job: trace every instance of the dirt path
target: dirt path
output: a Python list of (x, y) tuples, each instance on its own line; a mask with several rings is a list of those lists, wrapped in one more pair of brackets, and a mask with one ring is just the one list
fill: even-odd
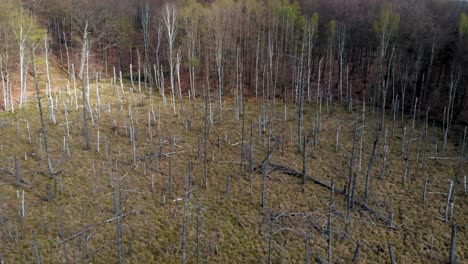
[[(68, 81), (67, 73), (60, 70), (54, 63), (49, 66), (49, 71), (52, 85), (51, 86), (52, 92), (56, 92), (60, 90), (66, 90), (67, 81)], [(10, 81), (12, 82), (12, 95), (15, 109), (19, 106), (19, 102), (21, 94), (20, 87), (19, 76), (19, 72), (15, 71), (10, 73), (11, 77)], [(26, 101), (28, 102), (33, 99), (36, 93), (35, 88), (35, 84), (33, 72), (30, 66), (27, 77), (26, 88)], [(45, 66), (37, 69), (37, 73), (39, 78), (39, 88), (42, 93), (46, 90), (46, 81), (47, 79)], [(3, 98), (4, 96), (3, 92), (3, 88), (0, 91), (1, 98), (0, 103), (0, 112), (5, 110)], [(9, 108), (10, 110), (11, 104)]]

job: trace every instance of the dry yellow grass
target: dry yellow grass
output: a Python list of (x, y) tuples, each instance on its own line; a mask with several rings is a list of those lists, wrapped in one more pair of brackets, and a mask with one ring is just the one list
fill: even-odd
[[(52, 158), (58, 181), (58, 196), (49, 202), (45, 201), (47, 185), (54, 186), (48, 176), (44, 149), (41, 145), (39, 114), (34, 102), (15, 113), (1, 113), (0, 118), (1, 127), (0, 194), (0, 251), (6, 263), (31, 263), (35, 261), (32, 233), (36, 232), (42, 262), (47, 263), (65, 263), (66, 259), (79, 262), (86, 258), (89, 263), (114, 263), (118, 261), (116, 221), (113, 204), (119, 178), (123, 187), (123, 233), (126, 261), (132, 263), (181, 263), (182, 222), (184, 201), (173, 201), (184, 196), (188, 162), (193, 162), (193, 188), (187, 211), (187, 261), (194, 264), (197, 259), (197, 226), (199, 226), (200, 257), (202, 262), (229, 263), (266, 263), (268, 255), (271, 216), (285, 211), (285, 217), (278, 217), (271, 226), (273, 233), (271, 242), (272, 262), (299, 263), (305, 260), (305, 237), (301, 235), (310, 232), (311, 261), (326, 260), (327, 248), (326, 226), (330, 190), (308, 181), (303, 193), (300, 179), (274, 171), (267, 178), (266, 209), (260, 206), (262, 176), (254, 171), (253, 194), (249, 194), (249, 176), (240, 166), (241, 121), (235, 119), (235, 103), (231, 100), (225, 100), (222, 115), (213, 101), (214, 121), (208, 140), (209, 187), (205, 189), (203, 156), (204, 104), (200, 98), (191, 103), (184, 97), (184, 106), (193, 126), (189, 131), (184, 128), (184, 114), (172, 114), (169, 97), (166, 107), (159, 96), (154, 97), (154, 114), (151, 118), (152, 142), (148, 135), (148, 113), (151, 109), (149, 95), (145, 95), (141, 104), (133, 102), (133, 95), (139, 101), (138, 88), (132, 96), (127, 84), (125, 99), (119, 102), (113, 88), (102, 82), (100, 116), (95, 116), (93, 125), (89, 119), (91, 150), (83, 150), (82, 107), (75, 111), (74, 100), (62, 90), (58, 96), (57, 125), (46, 122)], [(362, 244), (357, 263), (389, 263), (387, 240), (392, 244), (397, 263), (416, 263), (445, 262), (448, 258), (451, 222), (466, 226), (458, 229), (457, 258), (461, 263), (468, 260), (467, 215), (468, 203), (460, 185), (457, 185), (453, 220), (446, 224), (438, 218), (443, 216), (449, 182), (456, 172), (457, 160), (438, 161), (428, 160), (427, 170), (423, 173), (421, 163), (416, 163), (417, 141), (412, 144), (412, 173), (405, 187), (401, 183), (405, 164), (401, 154), (401, 128), (397, 127), (395, 137), (388, 136), (389, 153), (386, 173), (383, 180), (378, 179), (382, 162), (382, 147), (379, 143), (372, 173), (369, 205), (386, 217), (392, 212), (399, 231), (389, 228), (373, 215), (357, 206), (351, 211), (349, 235), (343, 240), (346, 210), (344, 196), (336, 194), (333, 217), (333, 261), (344, 263), (351, 262), (357, 243)], [(338, 108), (330, 117), (323, 116), (323, 130), (319, 131), (314, 153), (307, 158), (308, 174), (326, 183), (335, 178), (337, 192), (343, 190), (348, 172), (346, 160), (352, 148), (353, 115)], [(284, 103), (269, 104), (266, 110), (269, 120), (266, 133), (259, 132), (258, 125), (262, 104), (258, 102), (246, 102), (245, 123), (245, 146), (249, 144), (250, 121), (254, 121), (254, 158), (256, 166), (265, 158), (268, 146), (268, 134), (285, 137), (284, 153), (279, 149), (273, 154), (272, 163), (285, 165), (298, 171), (302, 171), (302, 158), (296, 148), (296, 108), (288, 103), (286, 120)], [(358, 175), (358, 197), (363, 196), (365, 176), (372, 148), (372, 128), (366, 127), (361, 171)], [(304, 132), (310, 136), (317, 109), (315, 105), (306, 105)], [(22, 176), (30, 185), (17, 188), (14, 177), (7, 172), (14, 172), (13, 155), (18, 157)], [(135, 119), (137, 164), (133, 163), (132, 145), (129, 137), (130, 111)], [(169, 157), (173, 158), (172, 169), (174, 198), (169, 197)], [(427, 201), (422, 205), (422, 193), (425, 175), (430, 179)], [(335, 152), (336, 120), (341, 124), (339, 153)], [(67, 137), (63, 103), (68, 104), (70, 133)], [(92, 110), (97, 112), (94, 83), (90, 91)], [(25, 190), (25, 217), (21, 218), (21, 192)], [(459, 150), (451, 144), (447, 156), (456, 157)], [(202, 142), (201, 161), (197, 160), (198, 140)], [(70, 158), (63, 149), (64, 136), (67, 140)], [(230, 183), (229, 198), (225, 193), (227, 175)], [(32, 143), (28, 143), (27, 123), (29, 123)], [(100, 137), (100, 152), (96, 152), (98, 130)], [(164, 155), (157, 160), (154, 155), (161, 149)], [(429, 151), (433, 153), (435, 144), (430, 144)], [(158, 116), (161, 128), (158, 133)], [(371, 114), (367, 113), (368, 125)]]

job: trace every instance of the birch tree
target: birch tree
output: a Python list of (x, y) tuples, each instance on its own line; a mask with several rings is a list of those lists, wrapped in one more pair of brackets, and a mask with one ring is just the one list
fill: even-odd
[(327, 28), (327, 42), (328, 48), (327, 46), (328, 68), (328, 83), (326, 100), (327, 114), (328, 116), (331, 112), (332, 102), (333, 97), (332, 86), (331, 88), (332, 82), (333, 69), (334, 61), (334, 46), (336, 35), (336, 20), (332, 20), (328, 23)]
[(214, 9), (215, 17), (214, 25), (215, 31), (214, 37), (215, 45), (215, 50), (216, 72), (217, 76), (218, 98), (219, 106), (222, 110), (223, 81), (223, 68), (224, 60), (223, 62), (224, 49), (223, 51), (225, 30), (223, 26), (224, 22), (224, 17), (219, 9), (218, 10)]
[(187, 5), (185, 5), (181, 11), (185, 28), (187, 36), (186, 40), (185, 47), (187, 51), (187, 65), (189, 76), (190, 94), (192, 98), (196, 99), (196, 82), (198, 70), (200, 67), (200, 61), (199, 57), (200, 49), (199, 45), (200, 39), (200, 24), (202, 23), (201, 18), (204, 14), (205, 11), (202, 5), (196, 1), (192, 0), (194, 1), (189, 1)]
[(338, 89), (339, 93), (340, 103), (342, 103), (343, 91), (343, 69), (344, 57), (344, 53), (346, 42), (346, 28), (345, 24), (341, 23), (338, 26), (337, 33), (338, 45), (339, 65), (339, 78)]
[(37, 41), (43, 34), (40, 29), (35, 23), (33, 19), (25, 9), (21, 6), (11, 9), (12, 14), (9, 16), (10, 21), (12, 30), (15, 36), (18, 47), (19, 55), (20, 86), (20, 91), (19, 106), (21, 107), (23, 103), (27, 96), (27, 88), (26, 84), (27, 76), (27, 69), (28, 63), (26, 59), (26, 54), (29, 48), (30, 43)]
[(374, 30), (377, 35), (379, 45), (378, 50), (379, 61), (378, 82), (378, 94), (381, 95), (381, 104), (382, 110), (381, 127), (382, 133), (385, 129), (385, 105), (387, 93), (391, 65), (394, 52), (393, 48), (390, 57), (388, 61), (387, 69), (388, 73), (385, 73), (384, 64), (393, 39), (398, 27), (400, 16), (392, 11), (391, 7), (385, 6), (380, 10), (380, 15), (378, 19), (374, 24)]
[(163, 8), (163, 14), (162, 16), (167, 35), (169, 49), (168, 58), (170, 71), (171, 97), (171, 101), (174, 113), (176, 113), (175, 102), (174, 66), (174, 44), (177, 31), (177, 13), (175, 5), (170, 3), (166, 3)]
[(146, 2), (142, 4), (141, 9), (141, 21), (143, 37), (144, 57), (144, 66), (143, 70), (144, 72), (145, 80), (148, 78), (150, 82), (151, 86), (153, 82), (150, 72), (151, 74), (151, 67), (149, 61), (149, 52), (150, 32), (149, 28), (150, 24), (151, 12), (148, 2)]

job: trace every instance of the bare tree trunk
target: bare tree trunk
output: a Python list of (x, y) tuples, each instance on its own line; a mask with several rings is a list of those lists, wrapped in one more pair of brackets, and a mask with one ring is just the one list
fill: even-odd
[(297, 130), (298, 144), (298, 152), (300, 153), (304, 151), (303, 149), (302, 138), (303, 115), (304, 109), (304, 98), (303, 94), (304, 86), (303, 86), (301, 81), (298, 82), (300, 82), (299, 87), (299, 101), (298, 120), (298, 126)]
[(261, 201), (261, 208), (265, 208), (266, 204), (265, 202), (266, 190), (266, 183), (267, 173), (268, 165), (269, 164), (265, 163), (262, 168), (262, 184)]
[(37, 232), (33, 231), (33, 248), (36, 261), (35, 262), (36, 264), (40, 264), (41, 262), (39, 247), (38, 242), (36, 237), (36, 233)]
[(123, 229), (122, 225), (123, 215), (123, 211), (122, 188), (121, 177), (120, 179), (119, 177), (118, 182), (117, 190), (114, 191), (118, 192), (115, 194), (117, 199), (116, 204), (116, 214), (117, 222), (116, 220), (117, 238), (118, 250), (119, 264), (125, 264), (125, 247), (123, 239)]
[(250, 130), (250, 145), (249, 149), (250, 153), (249, 158), (249, 178), (250, 186), (249, 191), (252, 196), (253, 190), (253, 159), (254, 154), (253, 137), (253, 121), (251, 121)]
[(2, 82), (2, 86), (3, 102), (3, 110), (6, 111), (7, 111), (8, 107), (8, 83), (7, 85), (8, 81), (6, 78), (7, 76), (6, 71), (7, 73), (7, 64), (6, 60), (4, 63), (3, 58), (3, 57), (0, 53), (0, 78)]
[(465, 125), (463, 137), (461, 143), (461, 149), (460, 153), (458, 171), (456, 177), (456, 182), (459, 183), (463, 170), (463, 166), (464, 162), (466, 139), (467, 132), (467, 128)]
[(207, 150), (208, 142), (207, 144), (208, 138), (208, 113), (209, 95), (209, 91), (208, 87), (205, 87), (204, 102), (204, 130), (203, 134), (204, 138), (204, 175), (205, 187), (207, 190), (208, 186), (208, 156), (207, 158), (208, 152), (208, 148)]
[(424, 181), (423, 196), (423, 204), (425, 203), (427, 195), (428, 182), (428, 178), (426, 177)]
[(149, 48), (150, 36), (149, 34), (150, 16), (151, 18), (149, 5), (147, 1), (146, 3), (142, 4), (141, 9), (142, 17), (141, 21), (142, 25), (143, 36), (144, 42), (143, 41), (144, 47), (144, 69), (145, 83), (148, 78), (150, 82), (150, 86), (154, 85), (153, 84), (153, 79), (151, 73), (151, 66), (149, 62)]
[(356, 262), (359, 257), (360, 250), (361, 246), (361, 244), (358, 240), (358, 243), (355, 249), (352, 260), (354, 262)]
[(302, 150), (303, 156), (303, 169), (302, 186), (303, 190), (302, 190), (304, 193), (305, 183), (306, 185), (307, 171), (307, 151), (306, 147), (307, 147), (306, 141), (306, 137), (304, 135), (303, 144), (303, 152)]
[(395, 259), (393, 249), (389, 241), (387, 239), (387, 245), (390, 257), (390, 262), (391, 264), (395, 264)]
[(451, 233), (450, 253), (449, 263), (451, 264), (455, 264), (456, 262), (456, 244), (457, 228), (457, 224), (452, 224)]
[(332, 264), (332, 217), (332, 213), (334, 205), (334, 179), (332, 176), (331, 182), (330, 197), (328, 211), (327, 231), (328, 245), (328, 264)]
[(184, 200), (183, 219), (182, 230), (182, 246), (181, 244), (182, 250), (182, 264), (186, 264), (187, 261), (186, 256), (186, 245), (187, 245), (186, 241), (187, 217), (188, 205), (188, 201), (190, 196), (191, 188), (191, 163), (189, 163), (188, 168), (188, 173), (186, 183), (185, 193)]
[(83, 33), (83, 37), (82, 42), (83, 40), (81, 54), (81, 59), (79, 73), (78, 75), (79, 79), (82, 79), (84, 74), (86, 58), (87, 54), (88, 46), (88, 21), (86, 21)]
[(337, 35), (338, 33), (338, 43), (339, 63), (339, 93), (340, 103), (342, 103), (343, 92), (343, 58), (346, 40), (346, 27), (344, 24), (340, 24), (342, 25), (339, 25)]
[(369, 194), (370, 180), (370, 176), (372, 169), (374, 158), (375, 158), (376, 148), (378, 141), (378, 136), (375, 137), (372, 152), (370, 159), (366, 176), (365, 189), (364, 199), (367, 200)]
[[(16, 178), (16, 186), (18, 189), (20, 185), (22, 180), (21, 177), (20, 166), (18, 160), (16, 156), (12, 157), (14, 158), (15, 174)], [(24, 213), (23, 216), (24, 218)]]
[(164, 10), (163, 16), (163, 20), (166, 28), (168, 38), (169, 50), (169, 57), (170, 75), (171, 91), (172, 93), (171, 98), (174, 114), (176, 114), (175, 102), (174, 67), (174, 54), (173, 50), (174, 48), (174, 44), (177, 28), (177, 16), (175, 6), (172, 4), (166, 3)]
[(81, 81), (82, 87), (83, 108), (83, 133), (85, 145), (85, 150), (89, 150), (90, 148), (89, 136), (88, 127), (88, 119), (87, 121), (88, 109), (89, 105), (87, 101), (87, 81), (86, 81), (82, 79)]
[(449, 221), (450, 209), (453, 202), (454, 196), (454, 183), (455, 182), (451, 181), (449, 187), (449, 189), (447, 195), (447, 201), (445, 209), (445, 216), (444, 221), (447, 222)]
[(48, 142), (47, 137), (47, 133), (44, 120), (42, 108), (41, 99), (39, 89), (39, 83), (35, 62), (34, 49), (32, 49), (31, 52), (31, 60), (32, 62), (34, 75), (36, 92), (37, 99), (40, 116), (42, 131), (45, 147), (47, 159), (48, 168), (50, 176), (50, 178), (54, 180), (54, 193), (56, 194), (57, 189), (56, 188), (56, 184), (55, 175), (51, 161)]
[(45, 35), (44, 38), (45, 55), (46, 71), (47, 78), (46, 89), (46, 96), (48, 100), (49, 108), (49, 119), (50, 119), (52, 123), (56, 124), (56, 121), (53, 98), (51, 88), (51, 81), (49, 69), (48, 56), (48, 50), (47, 35)]

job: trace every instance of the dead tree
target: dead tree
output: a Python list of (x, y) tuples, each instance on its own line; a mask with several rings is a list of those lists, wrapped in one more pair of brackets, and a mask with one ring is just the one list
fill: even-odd
[(262, 173), (262, 184), (261, 201), (261, 207), (264, 208), (265, 208), (265, 204), (266, 186), (266, 178), (268, 173), (267, 172), (268, 166), (268, 162), (267, 162), (263, 164), (262, 165), (261, 169)]
[[(338, 45), (339, 65), (339, 78), (338, 89), (340, 101), (341, 104), (342, 102), (343, 88), (343, 62), (344, 52), (346, 41), (346, 27), (343, 23), (338, 25), (337, 34)], [(347, 98), (348, 100), (348, 94), (346, 94)]]
[(253, 158), (254, 154), (253, 139), (253, 121), (251, 121), (250, 130), (250, 145), (249, 149), (250, 153), (249, 158), (249, 173), (250, 191), (251, 196), (253, 192)]
[(145, 83), (147, 79), (149, 79), (150, 85), (151, 87), (153, 83), (153, 79), (151, 73), (151, 66), (149, 62), (149, 44), (150, 40), (149, 29), (150, 24), (151, 12), (148, 2), (146, 2), (141, 4), (141, 23), (143, 36), (144, 56), (144, 70), (143, 68), (145, 79)]
[(31, 59), (33, 68), (33, 72), (35, 81), (36, 97), (37, 97), (38, 105), (40, 116), (42, 131), (47, 159), (47, 163), (50, 176), (51, 180), (52, 178), (54, 182), (54, 197), (56, 194), (57, 189), (55, 175), (51, 161), (51, 158), (49, 148), (46, 128), (43, 113), (40, 94), (39, 89), (39, 82), (36, 68), (34, 52), (36, 51), (32, 47), (31, 52)]
[(174, 45), (177, 29), (177, 14), (176, 9), (174, 4), (166, 3), (164, 8), (163, 19), (164, 24), (166, 28), (169, 50), (168, 58), (169, 62), (170, 70), (171, 96), (171, 100), (173, 108), (174, 114), (176, 113), (175, 103), (174, 72)]
[(460, 153), (458, 171), (456, 177), (456, 182), (459, 183), (460, 181), (461, 175), (462, 175), (464, 159), (465, 154), (466, 136), (467, 132), (467, 128), (465, 125), (463, 137), (461, 143), (461, 149)]
[(277, 139), (274, 147), (268, 152), (267, 156), (260, 166), (262, 174), (262, 184), (261, 203), (261, 207), (264, 208), (265, 208), (266, 185), (266, 180), (268, 173), (268, 165), (270, 164), (270, 160), (274, 152), (278, 147), (281, 140), (279, 139)]
[(334, 205), (334, 179), (332, 176), (331, 182), (330, 197), (329, 201), (328, 214), (327, 229), (328, 235), (327, 233), (328, 241), (328, 263), (331, 264), (332, 262), (332, 213)]
[(423, 196), (423, 205), (425, 202), (427, 197), (428, 181), (429, 181), (427, 177), (426, 177), (424, 181)]
[(454, 188), (454, 182), (452, 181), (450, 181), (449, 189), (447, 195), (447, 201), (445, 209), (445, 216), (444, 221), (447, 222), (449, 221), (449, 215), (451, 218), (450, 209), (453, 205), (454, 199), (455, 199)]
[(56, 124), (55, 110), (53, 109), (55, 108), (51, 89), (51, 81), (49, 68), (48, 55), (48, 50), (47, 35), (45, 35), (44, 38), (45, 57), (46, 71), (47, 78), (46, 89), (46, 96), (48, 100), (49, 112), (49, 118), (52, 123)]
[[(298, 126), (297, 131), (298, 149), (299, 153), (303, 152), (303, 145), (301, 141), (302, 139), (303, 120), (304, 118), (304, 81), (303, 83), (304, 76), (303, 78), (304, 70), (304, 59), (305, 45), (303, 45), (301, 55), (299, 59), (299, 70), (297, 83), (296, 85), (298, 89), (299, 108), (298, 111)], [(304, 38), (305, 40), (305, 35)]]
[(403, 184), (406, 184), (406, 181), (408, 177), (410, 174), (410, 145), (412, 141), (413, 134), (415, 129), (416, 115), (416, 111), (418, 103), (418, 98), (416, 98), (415, 101), (414, 109), (413, 114), (412, 124), (411, 128), (407, 142), (406, 148), (405, 165), (405, 169), (403, 179)]
[(382, 165), (380, 175), (380, 179), (383, 179), (385, 173), (387, 160), (388, 151), (387, 140), (387, 135), (388, 129), (385, 129), (384, 137), (383, 156), (382, 161)]
[(184, 203), (183, 214), (182, 235), (182, 241), (181, 245), (182, 249), (182, 263), (185, 264), (187, 260), (186, 257), (186, 244), (187, 246), (186, 237), (187, 237), (186, 232), (187, 226), (186, 228), (187, 222), (188, 201), (190, 197), (191, 187), (191, 177), (192, 165), (190, 162), (188, 166), (188, 171), (185, 190)]
[[(90, 148), (88, 125), (88, 123), (87, 116), (89, 111), (88, 107), (89, 107), (87, 92), (88, 88), (88, 83), (89, 83), (87, 71), (85, 72), (87, 73), (83, 75), (85, 76), (80, 77), (80, 79), (82, 87), (83, 109), (83, 133), (85, 146), (85, 150), (89, 150)], [(89, 57), (89, 51), (87, 53)], [(87, 58), (86, 56), (86, 62), (87, 60), (88, 56)]]
[(445, 126), (443, 146), (443, 155), (445, 156), (447, 146), (448, 142), (448, 136), (450, 132), (454, 118), (454, 106), (457, 94), (457, 90), (459, 85), (461, 73), (461, 67), (453, 64), (451, 67), (450, 75), (449, 94), (449, 101), (447, 107), (446, 115), (444, 117), (446, 121)]
[(303, 152), (303, 169), (302, 186), (302, 190), (304, 193), (305, 184), (306, 184), (307, 166), (307, 154), (306, 149), (307, 145), (306, 142), (306, 138), (304, 135), (303, 144), (303, 149), (302, 154)]
[(346, 199), (347, 200), (346, 213), (345, 234), (349, 233), (348, 232), (349, 226), (350, 211), (353, 206), (354, 202), (353, 199), (354, 193), (355, 187), (354, 189), (355, 181), (356, 177), (354, 175), (355, 173), (353, 171), (356, 152), (356, 139), (358, 119), (356, 116), (356, 119), (354, 123), (353, 136), (352, 148), (351, 155), (349, 163), (349, 171), (347, 188)]
[(36, 237), (36, 233), (37, 232), (33, 231), (33, 248), (36, 261), (36, 264), (40, 264), (41, 262), (39, 247), (39, 245)]
[(358, 242), (355, 249), (353, 256), (352, 261), (355, 263), (359, 257), (360, 250), (361, 246), (361, 244), (358, 240)]
[(171, 199), (173, 199), (173, 184), (172, 167), (172, 158), (169, 158), (169, 173), (168, 171), (169, 179), (169, 187), (168, 185), (169, 197)]
[(15, 171), (16, 180), (16, 184), (17, 188), (18, 188), (22, 180), (21, 178), (20, 167), (18, 160), (16, 156), (13, 157), (14, 161)]
[(457, 228), (457, 224), (452, 224), (451, 233), (450, 251), (450, 255), (449, 262), (451, 264), (455, 264), (456, 262), (456, 244)]
[(123, 229), (122, 222), (124, 214), (123, 212), (122, 187), (121, 178), (119, 178), (118, 181), (117, 190), (114, 191), (118, 192), (113, 196), (116, 197), (115, 207), (116, 216), (115, 216), (117, 220), (116, 222), (117, 238), (118, 250), (119, 264), (125, 264), (125, 247), (123, 237)]
[(376, 149), (378, 141), (378, 135), (376, 132), (376, 137), (374, 140), (373, 148), (372, 151), (368, 167), (366, 177), (365, 187), (364, 200), (366, 201), (368, 197), (369, 193), (370, 180), (370, 176), (372, 169), (372, 168), (376, 153)]
[(207, 190), (208, 186), (208, 157), (207, 159), (208, 151), (208, 142), (207, 144), (209, 134), (208, 127), (208, 113), (209, 95), (209, 91), (208, 87), (205, 87), (204, 100), (204, 119), (203, 117), (204, 123), (203, 139), (204, 147), (203, 146), (204, 152), (203, 156), (204, 160), (204, 179), (205, 187)]
[(387, 241), (387, 245), (390, 257), (390, 262), (391, 264), (395, 264), (395, 258), (394, 254), (393, 249), (388, 239)]

